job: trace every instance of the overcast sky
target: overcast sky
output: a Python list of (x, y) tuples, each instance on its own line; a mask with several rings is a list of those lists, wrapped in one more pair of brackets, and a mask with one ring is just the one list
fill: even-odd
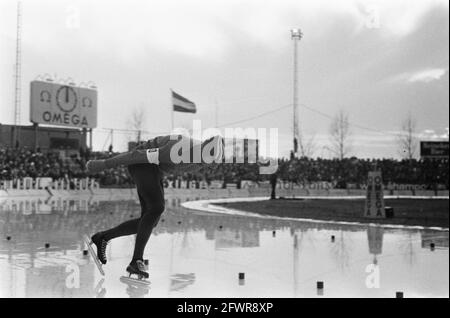
[[(22, 65), (22, 124), (29, 124), (29, 82), (45, 73), (64, 79), (71, 77), (76, 83), (94, 81), (98, 88), (98, 128), (128, 128), (128, 123), (134, 109), (145, 108), (145, 130), (152, 132), (167, 132), (170, 127), (169, 88), (197, 103), (198, 112), (195, 116), (175, 114), (175, 124), (186, 125), (187, 120), (201, 119), (204, 127), (215, 126), (216, 118), (220, 126), (250, 118), (254, 118), (230, 127), (278, 127), (281, 155), (287, 155), (292, 143), (292, 108), (284, 105), (292, 104), (293, 46), (289, 29), (300, 27), (305, 35), (299, 44), (299, 90), (301, 131), (308, 137), (315, 136), (317, 156), (330, 156), (324, 147), (328, 144), (330, 118), (342, 109), (348, 113), (352, 126), (352, 154), (361, 157), (398, 157), (394, 135), (409, 112), (417, 120), (418, 132), (426, 139), (448, 136), (449, 118), (449, 10), (448, 0), (387, 0), (377, 1), (295, 0), (208, 0), (114, 1), (110, 0), (68, 1), (23, 0)], [(16, 0), (1, 0), (0, 7), (0, 123), (13, 123), (16, 9)], [(94, 148), (102, 149), (107, 142), (107, 132), (97, 128), (94, 132)], [(114, 141), (115, 150), (125, 150), (126, 136), (115, 134)]]

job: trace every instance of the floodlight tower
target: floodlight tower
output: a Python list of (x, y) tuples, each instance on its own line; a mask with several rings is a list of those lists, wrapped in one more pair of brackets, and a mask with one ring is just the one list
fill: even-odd
[(297, 28), (295, 29), (291, 29), (291, 38), (294, 42), (294, 67), (293, 90), (293, 153), (295, 156), (298, 152), (298, 144), (300, 136), (299, 129), (298, 106), (298, 53), (297, 55), (298, 47), (298, 42), (302, 39), (303, 35), (302, 31)]
[(15, 106), (14, 115), (14, 127), (13, 142), (12, 146), (15, 147), (18, 140), (20, 140), (21, 106), (21, 24), (22, 20), (21, 13), (21, 1), (17, 1), (17, 19), (16, 42), (16, 52), (15, 75), (14, 73), (15, 81), (15, 91), (14, 108)]

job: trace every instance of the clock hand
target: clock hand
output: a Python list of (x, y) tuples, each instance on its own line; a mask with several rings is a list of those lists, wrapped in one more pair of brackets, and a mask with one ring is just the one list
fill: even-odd
[(66, 87), (66, 96), (65, 94), (66, 98), (66, 103), (70, 102), (69, 101), (69, 89), (70, 88)]

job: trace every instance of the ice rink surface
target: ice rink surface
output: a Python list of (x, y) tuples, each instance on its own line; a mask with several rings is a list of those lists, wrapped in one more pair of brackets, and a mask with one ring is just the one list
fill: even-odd
[[(2, 235), (0, 243), (0, 297), (282, 297), (394, 297), (397, 291), (403, 292), (405, 297), (449, 297), (449, 232), (411, 229), (393, 229), (363, 225), (342, 225), (279, 220), (191, 211), (181, 207), (182, 198), (168, 197), (166, 209), (147, 246), (145, 256), (149, 261), (150, 284), (148, 288), (120, 282), (133, 252), (134, 236), (124, 237), (111, 241), (107, 249), (108, 263), (104, 266), (105, 276), (101, 276), (89, 255), (83, 255), (83, 235), (106, 229), (140, 215), (140, 208), (136, 200), (129, 198), (103, 198), (99, 197), (53, 198), (32, 198), (0, 199), (0, 225)], [(318, 280), (324, 283), (323, 291), (316, 288)], [(239, 280), (239, 273), (245, 273), (245, 280)], [(429, 248), (433, 242), (435, 249)]]

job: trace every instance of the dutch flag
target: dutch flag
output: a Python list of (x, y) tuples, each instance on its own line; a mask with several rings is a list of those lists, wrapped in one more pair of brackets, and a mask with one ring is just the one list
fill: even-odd
[(173, 111), (183, 112), (192, 113), (196, 113), (196, 104), (186, 98), (172, 91), (172, 97)]

